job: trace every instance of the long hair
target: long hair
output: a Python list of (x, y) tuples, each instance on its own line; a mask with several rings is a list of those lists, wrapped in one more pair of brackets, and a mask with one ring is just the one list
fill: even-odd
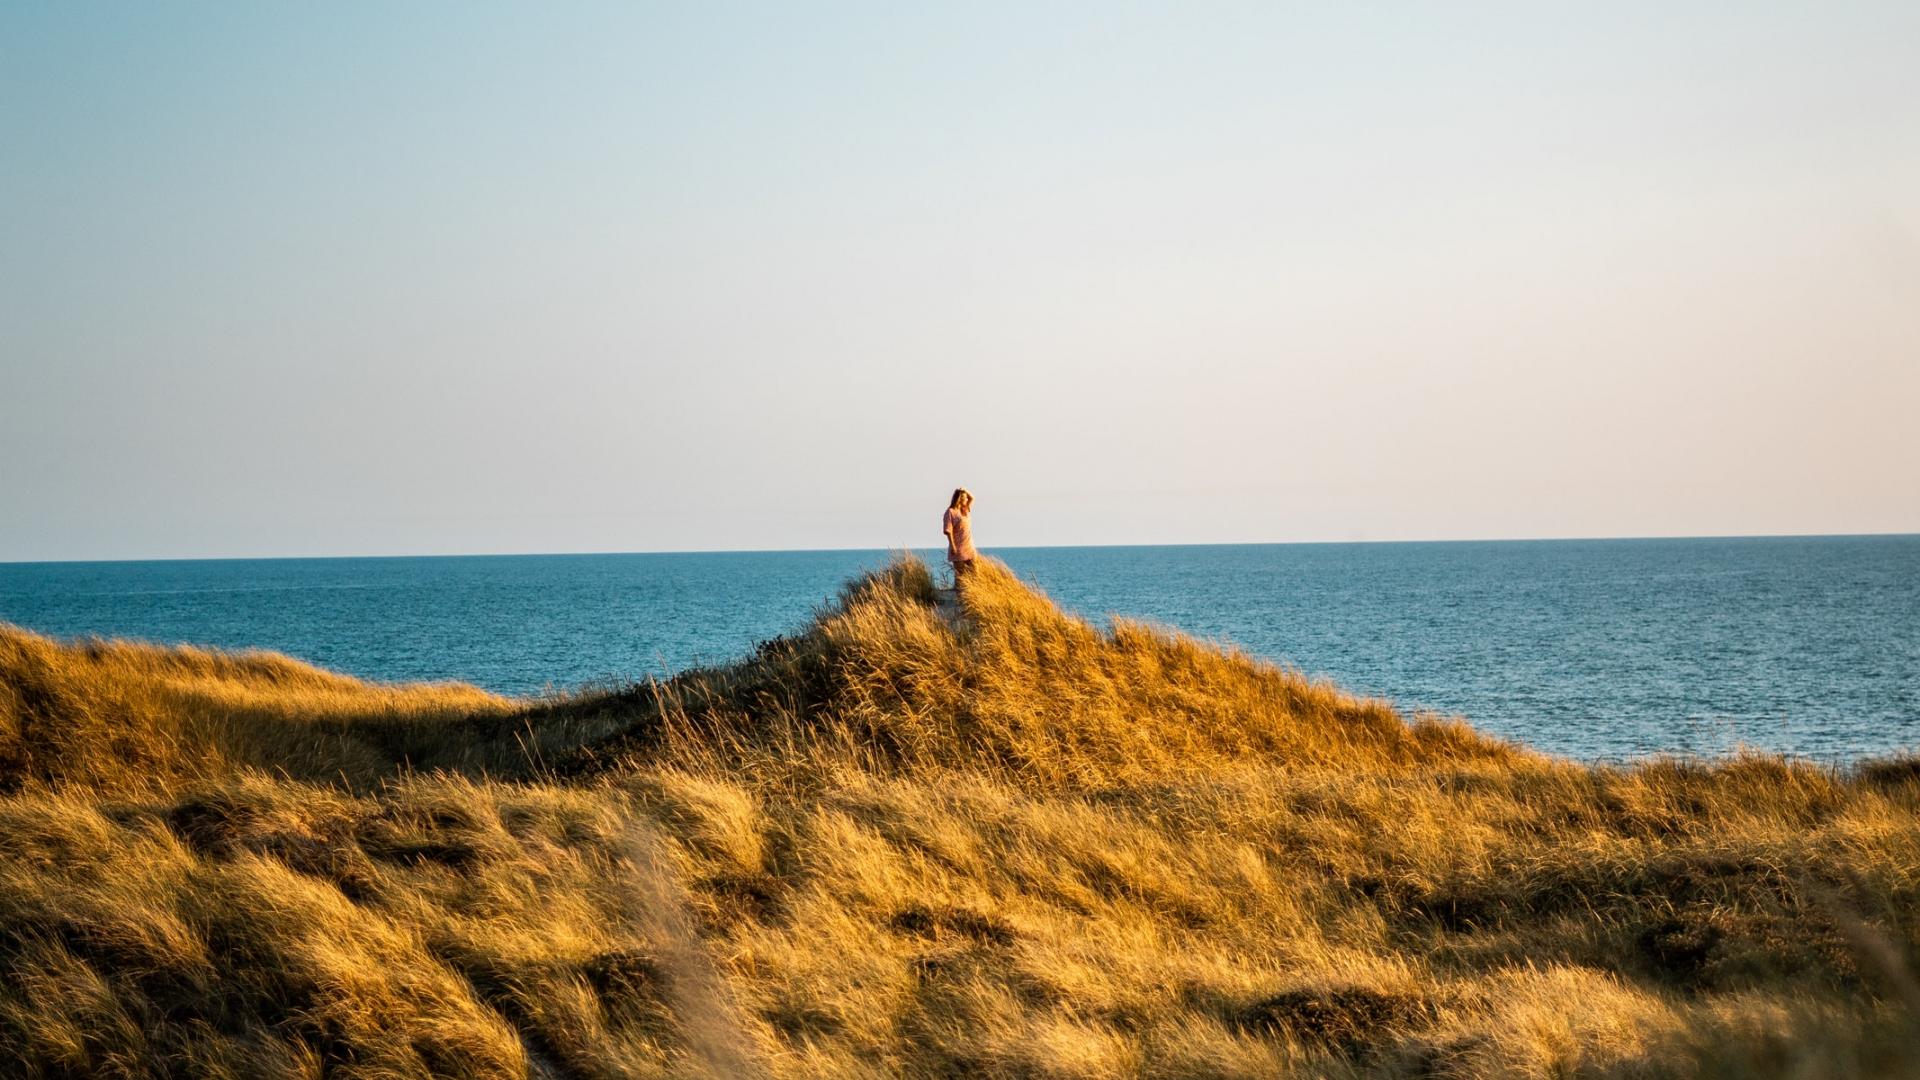
[[(956, 488), (951, 498), (948, 510), (961, 509), (963, 513), (970, 508), (973, 498), (970, 492), (964, 488)], [(963, 507), (962, 502), (968, 505)]]

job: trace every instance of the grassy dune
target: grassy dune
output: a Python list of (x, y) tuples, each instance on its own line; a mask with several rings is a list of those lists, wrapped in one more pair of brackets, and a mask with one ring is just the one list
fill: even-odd
[(925, 565), (907, 560), (852, 584), (812, 624), (732, 665), (653, 684), (527, 702), (459, 686), (375, 686), (279, 657), (109, 643), (67, 645), (0, 627), (0, 1059), (31, 1076), (1042, 1076), (1047, 1077), (1920, 1076), (1920, 759), (1882, 762), (1841, 773), (1769, 757), (1600, 769), (1559, 761), (1139, 623), (1097, 632), (990, 563), (951, 611), (939, 608)]

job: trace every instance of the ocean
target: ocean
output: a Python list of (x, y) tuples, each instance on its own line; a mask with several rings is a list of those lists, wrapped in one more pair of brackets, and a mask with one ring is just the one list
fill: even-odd
[[(1654, 754), (1716, 756), (1744, 746), (1838, 763), (1920, 747), (1920, 536), (1819, 537), (985, 549), (1069, 609), (1102, 624), (1109, 612), (1181, 629), (1413, 710), (1460, 716), (1482, 730), (1581, 760), (1623, 760)], [(0, 620), (57, 636), (95, 635), (278, 651), (375, 680), (461, 680), (517, 696), (661, 675), (737, 658), (759, 641), (799, 627), (851, 576), (890, 557), (881, 550), (0, 564)]]

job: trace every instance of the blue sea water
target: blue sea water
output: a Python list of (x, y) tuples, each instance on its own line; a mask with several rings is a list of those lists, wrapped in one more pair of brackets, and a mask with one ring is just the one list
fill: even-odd
[[(1575, 758), (1618, 759), (1653, 753), (1720, 754), (1742, 745), (1837, 762), (1920, 747), (1920, 536), (988, 549), (1068, 608), (1101, 622), (1109, 612), (1175, 627), (1415, 709), (1462, 716), (1481, 729)], [(841, 551), (0, 564), (0, 619), (56, 636), (97, 635), (279, 651), (375, 680), (463, 680), (513, 695), (677, 671), (739, 657), (758, 640), (797, 628), (852, 575), (886, 561), (885, 551)]]

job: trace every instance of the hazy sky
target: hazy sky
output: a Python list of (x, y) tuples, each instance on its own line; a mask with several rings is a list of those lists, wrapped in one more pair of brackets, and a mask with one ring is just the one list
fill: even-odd
[(1920, 3), (1094, 4), (79, 4), (12, 2), (0, 8), (0, 559), (932, 546), (950, 488), (971, 486), (982, 545), (1920, 531)]

